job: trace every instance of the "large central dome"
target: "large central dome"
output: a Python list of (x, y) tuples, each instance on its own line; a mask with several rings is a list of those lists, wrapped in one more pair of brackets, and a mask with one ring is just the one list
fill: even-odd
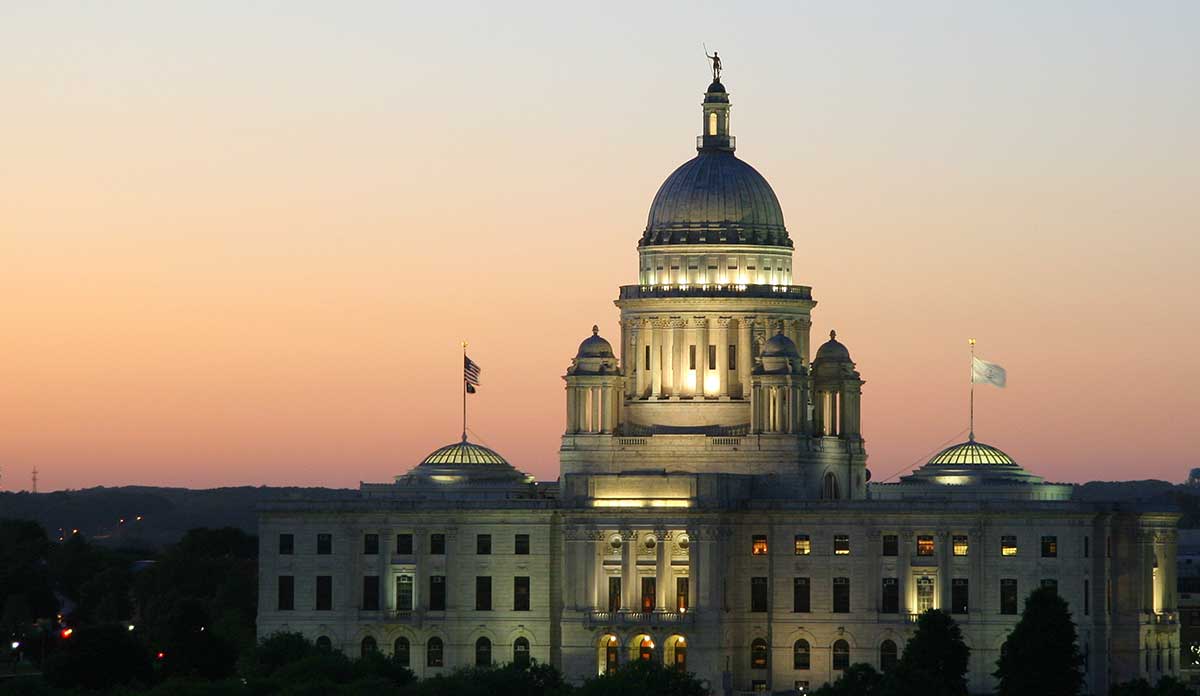
[(761, 174), (734, 154), (734, 141), (728, 130), (728, 95), (720, 82), (713, 82), (705, 96), (705, 132), (698, 140), (698, 155), (675, 170), (660, 187), (651, 205), (646, 229), (639, 246), (678, 244), (736, 244), (793, 247), (785, 227), (781, 206), (772, 188)]

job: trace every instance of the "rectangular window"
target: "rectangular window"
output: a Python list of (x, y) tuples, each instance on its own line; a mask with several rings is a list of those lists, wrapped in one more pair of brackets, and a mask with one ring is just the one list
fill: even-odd
[(430, 555), (445, 555), (446, 551), (446, 541), (445, 534), (438, 533), (430, 535)]
[(850, 544), (848, 535), (834, 535), (834, 555), (850, 555)]
[(413, 592), (414, 586), (412, 574), (401, 574), (396, 577), (396, 607), (397, 611), (412, 611), (413, 607)]
[(475, 584), (475, 609), (478, 611), (491, 611), (492, 607), (492, 595), (491, 591), (492, 587), (492, 578), (489, 576), (477, 576)]
[(1016, 556), (1018, 550), (1016, 537), (1012, 535), (1005, 535), (1001, 537), (1001, 556)]
[(767, 555), (768, 551), (767, 539), (766, 535), (754, 535), (752, 538), (752, 555)]
[(322, 555), (330, 555), (332, 552), (332, 535), (328, 533), (319, 533), (317, 536), (317, 554)]
[(476, 551), (477, 555), (491, 555), (491, 543), (492, 539), (490, 534), (478, 534), (477, 537)]
[[(755, 693), (765, 693), (768, 691), (767, 684), (766, 680), (752, 680), (752, 687), (751, 691)], [(764, 663), (761, 667), (765, 667)], [(758, 665), (754, 665), (757, 667)]]
[(413, 551), (413, 535), (410, 533), (396, 534), (396, 555), (412, 555)]
[(278, 610), (285, 611), (294, 610), (294, 576), (286, 575), (288, 576), (278, 576), (278, 602), (277, 606)]
[(513, 607), (514, 611), (530, 611), (530, 578), (527, 576), (516, 576), (514, 579), (514, 603)]
[(893, 534), (888, 534), (882, 536), (882, 555), (886, 557), (894, 557), (898, 556), (898, 536)]
[(1083, 540), (1083, 554), (1084, 558), (1089, 558), (1090, 549), (1089, 548), (1089, 537), (1084, 535)]
[(379, 551), (379, 534), (364, 534), (364, 555), (378, 555)]
[(811, 555), (811, 541), (809, 535), (796, 535), (794, 541), (794, 549), (795, 555)]
[(716, 346), (710, 344), (708, 347), (708, 352), (707, 369), (712, 370), (717, 370), (716, 350)]
[(1007, 615), (1016, 615), (1018, 612), (1017, 608), (1018, 600), (1017, 579), (1000, 579), (1000, 613)]
[(967, 614), (969, 607), (968, 579), (964, 578), (954, 578), (951, 582), (951, 605), (950, 609), (952, 614)]
[(917, 556), (934, 556), (934, 539), (932, 535), (919, 535), (917, 538)]
[(656, 578), (653, 576), (641, 577), (641, 611), (647, 613), (653, 612), (656, 606)]
[(332, 610), (332, 576), (316, 576), (316, 586), (315, 609), (319, 611), (327, 611)]
[(899, 587), (897, 578), (882, 578), (881, 597), (881, 604), (880, 609), (881, 613), (885, 613), (894, 614), (899, 613)]
[(279, 534), (279, 555), (294, 555), (294, 534)]
[(952, 551), (953, 555), (962, 557), (968, 555), (969, 548), (969, 544), (967, 535), (953, 535), (952, 540)]
[(793, 613), (809, 613), (811, 610), (811, 603), (810, 580), (808, 577), (795, 577), (793, 589)]
[(516, 534), (514, 542), (514, 553), (517, 555), (530, 555), (530, 538), (529, 534)]
[(688, 610), (689, 606), (689, 578), (685, 576), (676, 577), (676, 610), (680, 612), (684, 612)]
[(751, 577), (751, 612), (768, 612), (768, 579), (765, 577)]
[(696, 370), (696, 345), (689, 345), (689, 370)]
[(843, 577), (835, 577), (833, 580), (833, 613), (850, 613), (850, 582), (849, 578)]
[(1090, 615), (1090, 592), (1089, 581), (1085, 578), (1083, 588), (1083, 598), (1084, 614), (1085, 616)]
[(429, 611), (445, 611), (446, 607), (446, 587), (445, 576), (435, 575), (430, 575)]
[(621, 609), (621, 576), (609, 576), (608, 581), (608, 608), (610, 612), (615, 612)]
[(643, 366), (644, 370), (650, 370), (651, 345), (646, 345), (644, 349), (644, 362)]
[(1057, 536), (1041, 536), (1041, 556), (1044, 558), (1056, 558), (1058, 554), (1057, 540)]
[(730, 371), (736, 371), (737, 367), (737, 348), (736, 344), (731, 344), (728, 346), (727, 361), (727, 369)]
[(363, 577), (363, 586), (362, 609), (368, 611), (379, 611), (379, 606), (380, 584), (378, 575), (368, 575)]
[(1049, 588), (1057, 593), (1057, 589), (1058, 583), (1056, 579), (1050, 578), (1045, 578), (1040, 581), (1040, 586), (1043, 588)]

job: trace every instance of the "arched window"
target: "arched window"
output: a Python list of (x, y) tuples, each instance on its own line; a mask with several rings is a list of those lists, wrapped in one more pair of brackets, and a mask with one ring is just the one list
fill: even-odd
[(485, 637), (480, 637), (475, 644), (475, 665), (485, 667), (492, 665), (492, 645), (490, 640)]
[(832, 668), (835, 670), (845, 670), (849, 667), (850, 661), (850, 652), (848, 643), (844, 640), (839, 639), (835, 641), (832, 647)]
[(619, 651), (617, 638), (614, 636), (608, 636), (604, 641), (604, 673), (608, 674), (612, 674), (617, 671), (619, 664)]
[(406, 668), (410, 666), (410, 644), (408, 639), (404, 637), (398, 637), (394, 643), (394, 659), (399, 665)]
[(823, 478), (822, 495), (822, 499), (831, 500), (836, 500), (840, 498), (839, 486), (836, 476), (831, 472), (827, 472)]
[(376, 640), (370, 636), (366, 636), (361, 642), (361, 656), (366, 657), (369, 653), (377, 652), (378, 648)]
[(320, 636), (315, 640), (315, 645), (318, 649), (327, 650), (332, 650), (332, 644), (330, 638), (326, 636)]
[(768, 649), (767, 642), (763, 639), (759, 638), (752, 641), (751, 648), (751, 667), (754, 669), (766, 669), (768, 665)]
[(640, 641), (639, 648), (639, 659), (643, 661), (650, 661), (653, 657), (654, 642), (647, 636)]
[(879, 650), (880, 656), (879, 658), (880, 670), (886, 672), (890, 670), (896, 665), (898, 659), (897, 644), (891, 640), (884, 640), (881, 644)]
[(444, 663), (444, 659), (443, 652), (444, 648), (443, 641), (437, 637), (431, 637), (427, 643), (427, 667), (442, 667)]
[(523, 637), (519, 637), (514, 641), (513, 648), (513, 663), (520, 667), (527, 667), (530, 663), (530, 645), (529, 640)]
[(793, 665), (795, 670), (809, 670), (811, 666), (811, 649), (809, 643), (803, 639), (799, 639), (794, 643), (793, 650)]
[(709, 117), (709, 135), (717, 135), (718, 125), (718, 117), (716, 112), (710, 112)]
[(687, 672), (687, 643), (684, 637), (680, 636), (668, 642), (672, 653), (671, 657), (673, 667), (680, 672)]

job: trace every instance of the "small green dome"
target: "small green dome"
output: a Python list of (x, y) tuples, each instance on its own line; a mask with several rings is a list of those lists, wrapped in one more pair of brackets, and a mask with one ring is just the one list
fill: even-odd
[(988, 465), (1017, 466), (1016, 462), (1007, 454), (995, 447), (971, 440), (946, 448), (932, 458), (928, 463), (932, 465), (957, 466)]
[(508, 462), (496, 452), (486, 447), (469, 442), (465, 440), (441, 447), (430, 454), (422, 461), (421, 465), (445, 466), (466, 465), (500, 465), (509, 466)]

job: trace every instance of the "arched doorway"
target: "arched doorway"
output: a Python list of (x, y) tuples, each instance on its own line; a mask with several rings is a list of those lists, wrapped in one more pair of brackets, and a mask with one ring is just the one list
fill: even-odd
[(653, 653), (655, 645), (651, 637), (647, 636), (641, 636), (637, 643), (637, 659), (644, 661), (651, 661), (653, 658)]
[(480, 637), (475, 644), (475, 665), (481, 667), (491, 666), (492, 662), (492, 645), (490, 640), (485, 637)]
[(437, 637), (431, 637), (427, 642), (427, 667), (442, 667), (444, 663), (444, 645), (442, 640)]
[(365, 657), (371, 653), (378, 651), (377, 641), (372, 636), (367, 636), (361, 641), (360, 656)]
[(315, 644), (316, 648), (323, 650), (332, 650), (332, 643), (330, 638), (326, 636), (321, 636), (316, 639)]
[(880, 671), (887, 672), (894, 668), (898, 660), (898, 651), (896, 643), (889, 639), (882, 642), (879, 649), (880, 657), (879, 656)]
[(524, 637), (519, 637), (514, 641), (513, 648), (513, 663), (520, 667), (526, 667), (530, 665), (530, 643), (528, 639)]
[(598, 674), (611, 674), (615, 673), (619, 666), (619, 639), (614, 635), (608, 634), (601, 637), (598, 646)]
[(768, 665), (769, 654), (768, 645), (765, 639), (759, 638), (752, 641), (751, 648), (751, 663), (750, 665), (752, 669), (766, 669)]
[(408, 668), (410, 664), (411, 647), (408, 638), (402, 636), (397, 638), (394, 643), (394, 660), (402, 667)]
[(675, 635), (668, 638), (664, 644), (664, 664), (681, 672), (687, 672), (687, 652), (688, 646), (686, 638), (680, 635)]
[(832, 650), (832, 668), (836, 671), (843, 671), (849, 668), (850, 662), (850, 651), (848, 642), (840, 639), (833, 643)]

